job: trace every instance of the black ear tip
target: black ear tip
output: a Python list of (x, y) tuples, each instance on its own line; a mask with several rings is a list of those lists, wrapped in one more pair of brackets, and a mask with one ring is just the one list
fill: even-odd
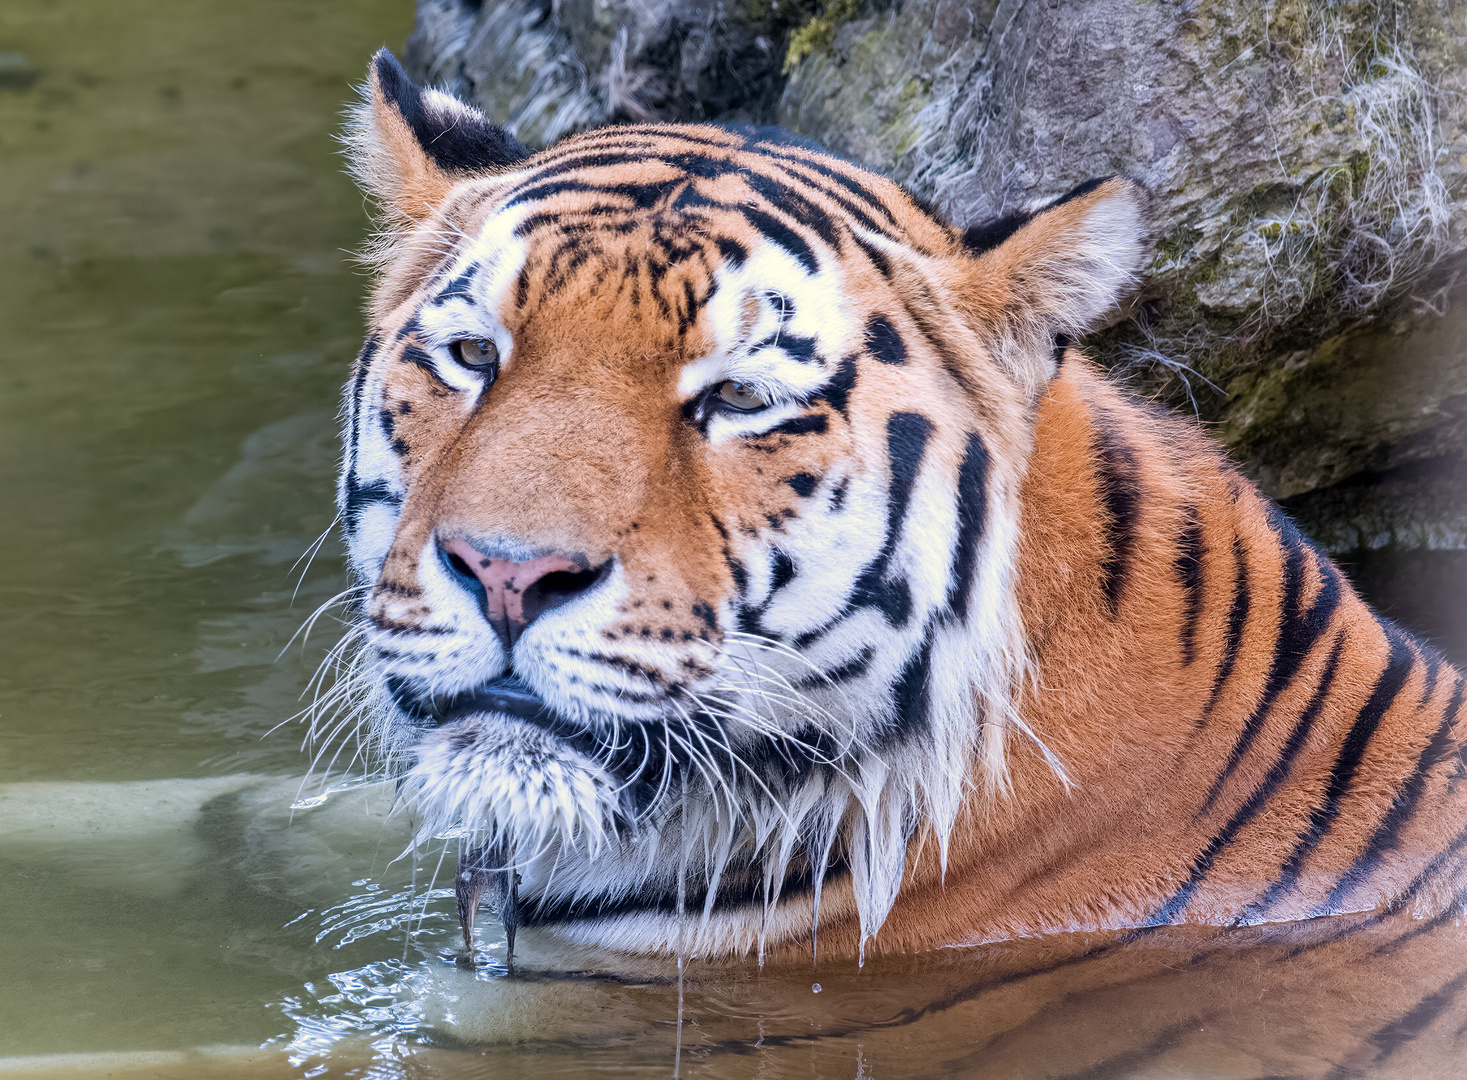
[(384, 95), (390, 100), (399, 101), (405, 91), (414, 88), (411, 80), (393, 53), (385, 45), (373, 55), (371, 63), (376, 79)]
[(472, 107), (426, 90), (414, 83), (392, 52), (384, 47), (372, 56), (371, 69), (373, 81), (385, 100), (400, 114), (424, 151), (439, 167), (449, 172), (472, 173), (502, 168), (528, 156), (528, 151), (504, 129), (491, 123)]
[(1108, 174), (1087, 180), (1049, 203), (1044, 209), (1057, 207), (1071, 201), (1088, 195), (1102, 186), (1112, 182), (1118, 182), (1144, 209), (1148, 209), (1152, 200), (1152, 193), (1145, 185), (1132, 177), (1122, 174)]
[(1067, 192), (1051, 201), (1044, 209), (1054, 208), (1088, 195), (1103, 185), (1110, 181), (1118, 178), (1114, 173), (1088, 179), (1077, 185)]

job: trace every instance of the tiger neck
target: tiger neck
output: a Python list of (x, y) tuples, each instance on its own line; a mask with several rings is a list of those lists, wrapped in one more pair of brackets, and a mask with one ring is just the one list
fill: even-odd
[(915, 947), (934, 933), (918, 919), (924, 890), (939, 889), (949, 940), (989, 940), (1041, 932), (1189, 922), (1227, 924), (1295, 919), (1407, 900), (1429, 904), (1427, 876), (1457, 869), (1431, 858), (1442, 849), (1467, 847), (1467, 791), (1455, 718), (1464, 678), (1429, 647), (1375, 616), (1340, 573), (1192, 425), (1126, 398), (1082, 361), (1066, 361), (1037, 411), (1033, 453), (1025, 484), (1015, 589), (1035, 674), (1018, 708), (1027, 725), (1064, 764), (1074, 788), (1065, 792), (1031, 741), (1009, 736), (1012, 797), (973, 811), (955, 832), (944, 882), (915, 860), (908, 873), (914, 887), (883, 929), (884, 948)]

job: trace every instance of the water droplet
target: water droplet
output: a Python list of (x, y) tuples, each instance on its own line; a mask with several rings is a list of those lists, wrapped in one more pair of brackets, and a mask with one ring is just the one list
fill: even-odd
[(822, 986), (818, 982), (813, 984), (812, 985), (812, 992), (817, 994), (822, 991)]

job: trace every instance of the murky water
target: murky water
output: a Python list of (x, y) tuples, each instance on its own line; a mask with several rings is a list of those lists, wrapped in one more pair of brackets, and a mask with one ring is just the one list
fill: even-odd
[(305, 559), (331, 521), (335, 393), (359, 341), (361, 281), (346, 258), (366, 224), (330, 141), (343, 102), (377, 44), (399, 44), (412, 22), (409, 0), (170, 0), (144, 5), (84, 0), (5, 0), (0, 10), (0, 484), (6, 507), (0, 556), (0, 1074), (34, 1076), (571, 1076), (599, 1072), (686, 1076), (1209, 1075), (1450, 1075), (1463, 1034), (1451, 1000), (1418, 1025), (1436, 1040), (1424, 1059), (1411, 1041), (1360, 1043), (1467, 968), (1467, 941), (1454, 926), (1433, 927), (1429, 952), (1354, 962), (1359, 975), (1341, 981), (1332, 947), (1309, 951), (1320, 927), (1241, 932), (1215, 941), (1170, 931), (1134, 944), (1067, 938), (855, 965), (692, 967), (681, 987), (674, 965), (593, 955), (526, 933), (513, 979), (491, 925), (477, 968), (455, 957), (452, 900), (435, 860), (403, 858), (403, 830), (383, 817), (388, 793), (368, 785), (292, 812), (308, 762), (290, 719), (331, 628), (276, 659), (307, 613), (346, 584), (333, 540)]

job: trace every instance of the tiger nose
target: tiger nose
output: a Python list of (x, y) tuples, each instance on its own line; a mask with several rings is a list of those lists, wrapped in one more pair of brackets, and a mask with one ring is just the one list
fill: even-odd
[(587, 560), (552, 554), (521, 562), (488, 556), (465, 540), (456, 538), (440, 542), (439, 551), (449, 572), (472, 594), (477, 596), (486, 619), (508, 651), (533, 621), (546, 612), (582, 595), (601, 579), (610, 562), (597, 569), (587, 569)]

